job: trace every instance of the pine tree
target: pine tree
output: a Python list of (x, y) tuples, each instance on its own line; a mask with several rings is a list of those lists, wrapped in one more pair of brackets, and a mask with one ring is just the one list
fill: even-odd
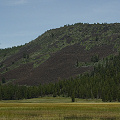
[(2, 80), (3, 85), (6, 81), (4, 77), (3, 76)]
[(75, 103), (75, 94), (74, 90), (71, 97), (73, 103), (74, 101)]

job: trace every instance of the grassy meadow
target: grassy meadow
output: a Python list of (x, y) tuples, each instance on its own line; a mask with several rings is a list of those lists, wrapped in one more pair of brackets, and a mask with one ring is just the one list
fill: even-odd
[(42, 98), (37, 98), (25, 100), (5, 101), (0, 101), (0, 120), (120, 120), (120, 103), (114, 102), (116, 103), (104, 103), (100, 100), (88, 100), (76, 99), (76, 103), (72, 103), (70, 98), (66, 98), (58, 97), (54, 98), (50, 97), (44, 97)]

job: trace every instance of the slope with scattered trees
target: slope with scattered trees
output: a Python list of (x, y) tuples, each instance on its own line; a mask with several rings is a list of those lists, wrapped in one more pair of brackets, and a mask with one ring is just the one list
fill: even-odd
[(42, 84), (37, 85), (39, 86), (22, 86), (10, 84), (4, 84), (4, 83), (0, 85), (0, 99), (5, 100), (6, 100), (27, 99), (37, 97), (42, 97), (48, 95), (52, 95), (53, 97), (60, 96), (67, 97), (71, 97), (73, 103), (75, 100), (75, 98), (90, 99), (103, 99), (101, 100), (105, 102), (110, 101), (108, 102), (118, 101), (120, 102), (120, 58), (120, 54), (116, 56), (110, 56), (104, 59), (102, 59), (102, 62), (97, 64), (92, 72), (88, 73), (85, 73), (80, 75), (75, 78), (73, 78), (62, 80), (56, 83), (51, 83), (42, 85)]
[(22, 46), (15, 47), (6, 49), (1, 49), (0, 52), (0, 80), (5, 82), (7, 83), (11, 82), (19, 84), (33, 85), (37, 85), (45, 83), (56, 82), (63, 79), (67, 79), (71, 77), (75, 77), (82, 73), (86, 72), (87, 71), (92, 71), (94, 67), (97, 63), (100, 63), (102, 59), (112, 54), (117, 55), (119, 51), (120, 47), (120, 24), (118, 23), (108, 24), (106, 23), (100, 24), (76, 23), (78, 24), (70, 25), (66, 25), (63, 27), (46, 31), (46, 32), (34, 40)]

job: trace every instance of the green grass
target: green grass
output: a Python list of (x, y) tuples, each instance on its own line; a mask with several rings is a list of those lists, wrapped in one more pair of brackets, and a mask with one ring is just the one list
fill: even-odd
[[(30, 99), (16, 100), (1, 100), (0, 103), (71, 103), (71, 98), (69, 97), (48, 97), (50, 96), (46, 97), (34, 98)], [(100, 99), (80, 99), (76, 98), (75, 101), (77, 103), (102, 103), (102, 100)]]
[(12, 101), (1, 101), (0, 104), (0, 120), (120, 120), (120, 103), (104, 103), (100, 100), (88, 100), (76, 99), (76, 103), (72, 103), (70, 98), (56, 97), (57, 98), (49, 97), (44, 97), (42, 98), (38, 98), (16, 101), (18, 100)]
[(0, 104), (0, 119), (9, 120), (47, 120), (58, 120), (71, 119), (88, 120), (119, 120), (120, 116), (120, 104), (116, 103), (117, 104), (103, 103), (4, 103)]

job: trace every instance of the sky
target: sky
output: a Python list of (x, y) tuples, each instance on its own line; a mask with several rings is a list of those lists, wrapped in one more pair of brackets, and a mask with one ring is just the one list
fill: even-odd
[(61, 27), (67, 24), (73, 24), (81, 22), (82, 23), (119, 23), (120, 21), (120, 0), (0, 0), (0, 47), (1, 49), (20, 45), (23, 45), (33, 40), (48, 30)]

